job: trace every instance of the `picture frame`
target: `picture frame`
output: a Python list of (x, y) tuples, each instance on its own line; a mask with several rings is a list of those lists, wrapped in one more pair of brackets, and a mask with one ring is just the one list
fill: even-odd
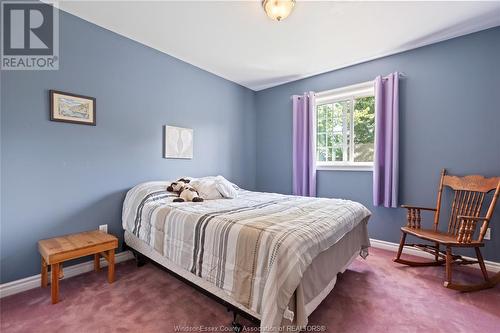
[(164, 158), (169, 159), (193, 159), (193, 146), (194, 144), (193, 129), (189, 128), (185, 128), (165, 125), (164, 128), (164, 140), (163, 144), (164, 148)]
[(92, 97), (81, 95), (55, 90), (49, 90), (50, 108), (50, 120), (52, 121), (87, 125), (96, 126), (96, 99)]

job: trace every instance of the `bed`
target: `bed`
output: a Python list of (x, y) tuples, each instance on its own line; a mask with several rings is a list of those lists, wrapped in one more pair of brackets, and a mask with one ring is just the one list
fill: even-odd
[(138, 184), (127, 193), (123, 207), (123, 225), (126, 245), (186, 280), (254, 318), (259, 320), (262, 332), (275, 331), (277, 327), (291, 326), (295, 328), (306, 326), (308, 317), (334, 287), (338, 273), (342, 273), (359, 254), (364, 257), (368, 254), (369, 240), (366, 226), (371, 212), (359, 203), (347, 200), (303, 197), (249, 191), (237, 188), (238, 198), (210, 200), (196, 203), (192, 202), (174, 203), (175, 194), (165, 191), (170, 182), (157, 181)]

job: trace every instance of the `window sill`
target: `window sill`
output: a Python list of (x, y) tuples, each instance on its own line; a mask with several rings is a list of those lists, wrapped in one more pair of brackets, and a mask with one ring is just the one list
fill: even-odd
[(320, 171), (326, 170), (335, 171), (365, 171), (372, 172), (373, 170), (373, 165), (354, 165), (350, 164), (352, 165), (318, 165), (317, 164), (316, 169)]

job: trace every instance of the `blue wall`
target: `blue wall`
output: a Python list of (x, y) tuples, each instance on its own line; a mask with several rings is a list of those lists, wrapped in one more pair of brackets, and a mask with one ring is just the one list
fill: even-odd
[[(500, 93), (500, 27), (492, 29), (320, 75), (260, 91), (256, 95), (257, 121), (257, 186), (258, 190), (292, 193), (292, 119), (290, 95), (310, 91), (322, 91), (370, 80), (378, 75), (398, 71), (405, 72), (408, 77), (401, 80), (400, 93), (400, 202), (434, 207), (440, 168), (447, 167), (450, 173), (462, 174), (477, 173), (489, 176), (500, 176), (500, 108), (498, 104)], [(336, 197), (352, 199), (364, 204), (374, 213), (369, 225), (370, 237), (399, 243), (400, 232), (399, 227), (405, 223), (405, 210), (372, 207), (372, 172), (318, 171), (318, 195), (324, 197)], [(492, 237), (497, 240), (488, 241), (483, 253), (486, 259), (500, 261), (500, 208), (498, 203), (492, 226)]]
[[(40, 264), (36, 244), (39, 239), (96, 228), (100, 224), (108, 224), (111, 233), (122, 235), (121, 212), (124, 195), (129, 188), (142, 181), (168, 179), (186, 175), (208, 175), (222, 174), (245, 188), (253, 189), (255, 185), (255, 127), (254, 92), (171, 57), (70, 15), (60, 13), (60, 69), (56, 71), (1, 71), (1, 283), (39, 273)], [(77, 125), (49, 121), (48, 89), (56, 89), (95, 97), (97, 101), (97, 127)], [(162, 158), (162, 127), (165, 124), (194, 128), (194, 160), (167, 160)]]
[[(223, 174), (246, 189), (291, 193), (291, 108), (290, 95), (310, 90), (321, 91), (369, 80), (396, 70), (406, 72), (408, 77), (401, 81), (401, 161), (400, 202), (433, 206), (440, 168), (448, 167), (451, 173), (500, 175), (500, 140), (498, 134), (500, 111), (495, 100), (500, 94), (500, 28), (493, 29), (279, 86), (256, 93), (185, 63), (65, 13), (60, 14), (60, 69), (56, 71), (1, 71), (1, 283), (39, 273), (39, 264), (36, 243), (39, 239), (96, 228), (100, 224), (108, 224), (111, 232), (120, 236), (122, 201), (127, 190), (139, 182), (189, 175)], [(371, 207), (372, 172), (320, 171), (318, 177), (319, 196), (349, 198), (363, 203), (373, 211), (370, 227), (371, 237), (394, 242), (399, 241), (399, 226), (405, 223), (404, 210)], [(48, 89), (55, 89), (97, 97), (97, 127), (49, 122)], [(194, 160), (167, 160), (162, 158), (162, 127), (166, 124), (195, 128)], [(500, 207), (494, 218), (492, 234), (497, 240), (488, 243), (484, 252), (487, 259), (500, 261)]]

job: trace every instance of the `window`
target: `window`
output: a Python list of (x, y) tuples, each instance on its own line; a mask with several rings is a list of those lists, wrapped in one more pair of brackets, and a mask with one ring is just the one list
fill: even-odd
[(375, 111), (373, 82), (368, 82), (361, 84), (324, 92), (316, 94), (316, 157), (318, 169), (342, 169), (371, 170), (373, 165), (374, 151)]

